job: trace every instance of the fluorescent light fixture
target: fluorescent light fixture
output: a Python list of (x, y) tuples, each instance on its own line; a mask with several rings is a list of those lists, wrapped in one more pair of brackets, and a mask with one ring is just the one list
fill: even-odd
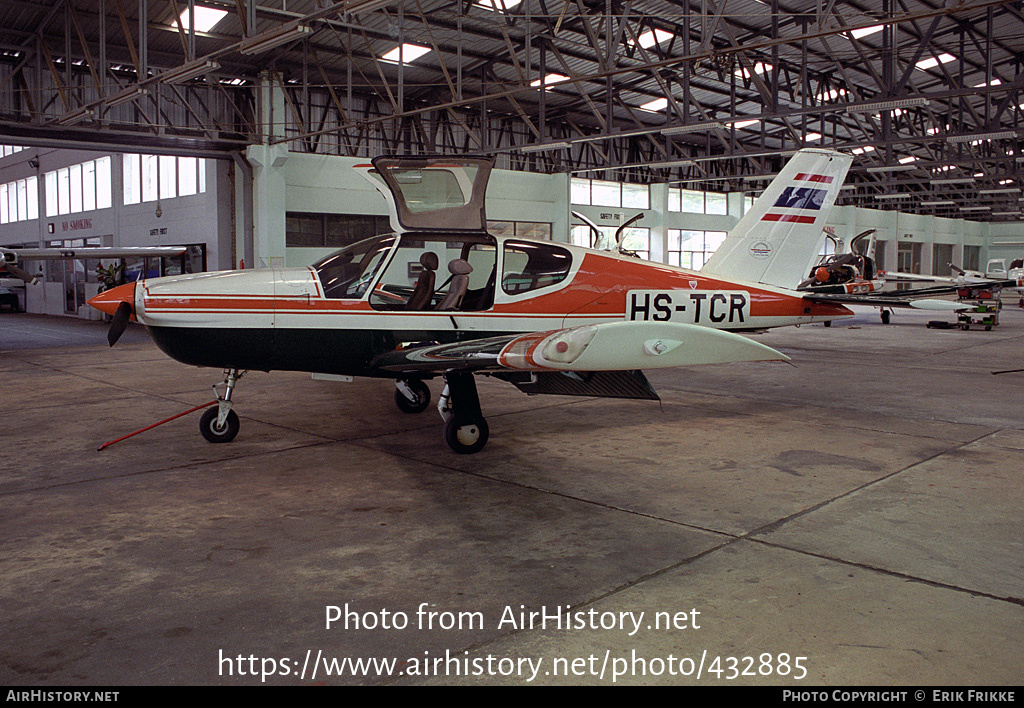
[(960, 143), (989, 140), (1008, 139), (1017, 137), (1016, 131), (1009, 130), (996, 132), (962, 135), (952, 135), (946, 137), (946, 141), (950, 143)]
[(956, 205), (956, 202), (952, 200), (933, 200), (929, 201), (921, 201), (920, 204), (924, 206), (935, 206)]
[(641, 110), (652, 112), (657, 112), (665, 109), (668, 104), (667, 98), (661, 98), (655, 99), (639, 106)]
[(859, 186), (855, 184), (847, 184), (840, 187), (840, 191), (856, 190)]
[(823, 136), (819, 133), (813, 132), (808, 132), (804, 140), (808, 142), (821, 140)]
[(999, 180), (998, 184), (1003, 185), (1013, 184), (1013, 179), (1006, 179), (1002, 180)]
[(675, 35), (671, 32), (655, 28), (642, 33), (635, 42), (630, 43), (646, 49), (669, 40)]
[(909, 198), (913, 195), (902, 193), (897, 193), (893, 194), (887, 194), (875, 195), (875, 199), (904, 199)]
[(953, 55), (948, 53), (943, 53), (935, 57), (931, 57), (922, 60), (916, 63), (915, 67), (920, 70), (927, 70), (935, 67), (942, 63), (947, 63), (955, 60), (957, 58)]
[(138, 87), (137, 88), (121, 92), (106, 99), (104, 104), (108, 107), (113, 107), (136, 100), (146, 95), (148, 93), (144, 88)]
[(885, 25), (875, 25), (872, 26), (856, 29), (850, 31), (851, 36), (855, 39), (860, 39), (866, 36), (882, 31)]
[(899, 171), (906, 171), (918, 169), (918, 166), (911, 164), (906, 164), (902, 165), (886, 165), (882, 166), (868, 167), (866, 171), (869, 173), (892, 172)]
[(428, 47), (408, 43), (404, 43), (381, 56), (381, 60), (396, 64), (401, 63), (408, 64), (432, 50)]
[(93, 117), (94, 115), (94, 111), (87, 107), (81, 107), (62, 116), (56, 122), (61, 125), (72, 125)]
[(649, 164), (649, 167), (658, 169), (662, 168), (683, 167), (695, 166), (697, 162), (687, 159), (680, 159), (682, 160), (668, 161)]
[(568, 149), (571, 147), (571, 143), (562, 141), (564, 142), (557, 142), (538, 144), (523, 146), (518, 149), (522, 152), (529, 153), (545, 151), (551, 150)]
[(313, 29), (305, 25), (293, 25), (289, 23), (271, 31), (262, 33), (243, 41), (239, 47), (239, 52), (246, 55), (258, 54), (268, 50), (304, 37), (312, 33)]
[(676, 135), (696, 132), (700, 132), (717, 129), (723, 129), (726, 127), (720, 122), (713, 122), (695, 123), (666, 127), (659, 132), (665, 136), (672, 136)]
[(502, 12), (510, 10), (520, 4), (521, 0), (478, 0), (476, 4), (480, 7), (498, 12)]
[(984, 194), (1008, 194), (1019, 193), (1021, 190), (1017, 187), (1008, 187), (1004, 188), (997, 188), (977, 190), (979, 195)]
[[(208, 32), (228, 14), (228, 11), (199, 5), (195, 5), (194, 9), (195, 25), (195, 31), (200, 32)], [(187, 7), (180, 15), (177, 23), (185, 30), (190, 30), (190, 25), (189, 19), (190, 15)]]
[(220, 68), (220, 64), (216, 62), (208, 60), (198, 60), (188, 64), (166, 71), (158, 75), (158, 79), (167, 84), (179, 84), (203, 75)]
[(742, 129), (759, 124), (761, 123), (761, 119), (751, 119), (749, 120), (742, 120), (733, 122), (732, 126), (737, 129)]
[(910, 155), (899, 159), (898, 162), (903, 165), (918, 161), (920, 159), (916, 156)]
[(1014, 216), (1022, 214), (1019, 210), (1015, 211), (992, 212), (992, 216)]
[(923, 97), (914, 97), (916, 98), (896, 99), (892, 100), (859, 105), (850, 105), (845, 107), (846, 113), (872, 113), (899, 108), (928, 105), (928, 99)]
[(949, 178), (931, 179), (930, 182), (933, 185), (955, 184), (968, 183), (972, 184), (975, 183), (975, 178), (971, 177), (955, 177), (953, 178)]
[(974, 85), (975, 88), (979, 88), (989, 86), (997, 86), (1002, 84), (1001, 79), (995, 78), (990, 81), (984, 81), (980, 83)]
[[(555, 84), (569, 80), (569, 77), (555, 73), (550, 73), (541, 79), (534, 79), (529, 86), (534, 87), (544, 86), (548, 87)], [(547, 88), (546, 90), (551, 90), (551, 88)]]
[(865, 145), (863, 146), (854, 148), (851, 150), (852, 154), (857, 155), (863, 154), (874, 151), (876, 148), (872, 145)]
[(993, 208), (990, 206), (962, 206), (958, 208), (962, 211), (981, 211), (990, 210)]

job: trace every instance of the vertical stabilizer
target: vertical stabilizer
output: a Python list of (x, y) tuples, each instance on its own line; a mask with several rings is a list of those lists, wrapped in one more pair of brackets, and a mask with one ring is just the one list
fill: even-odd
[(802, 149), (795, 154), (702, 268), (702, 272), (732, 280), (738, 280), (793, 289), (803, 280), (817, 254), (826, 221), (852, 162), (852, 156), (826, 149)]

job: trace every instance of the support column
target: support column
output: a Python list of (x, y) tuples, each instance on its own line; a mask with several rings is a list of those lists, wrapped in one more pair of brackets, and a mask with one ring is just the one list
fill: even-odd
[(248, 147), (246, 157), (252, 168), (252, 201), (253, 251), (251, 265), (248, 259), (248, 247), (246, 267), (282, 267), (285, 262), (286, 182), (284, 170), (289, 154), (287, 144), (279, 143), (271, 145), (270, 140), (285, 136), (285, 100), (279, 83), (271, 72), (265, 70), (258, 79), (258, 128), (261, 144)]

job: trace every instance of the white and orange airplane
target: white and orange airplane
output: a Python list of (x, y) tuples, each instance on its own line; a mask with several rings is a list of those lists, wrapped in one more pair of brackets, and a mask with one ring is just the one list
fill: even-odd
[(492, 235), (487, 232), (483, 198), (492, 164), (491, 160), (453, 157), (379, 158), (360, 168), (388, 200), (394, 231), (344, 248), (311, 266), (216, 272), (142, 280), (100, 293), (89, 304), (112, 315), (111, 345), (132, 319), (144, 324), (160, 349), (182, 363), (226, 370), (222, 393), (200, 422), (202, 434), (212, 442), (230, 442), (240, 429), (231, 394), (244, 370), (286, 370), (395, 379), (397, 407), (409, 413), (425, 410), (431, 397), (424, 380), (442, 375), (446, 383), (438, 407), (444, 420), (444, 440), (458, 454), (482, 450), (489, 436), (474, 380), (477, 374), (500, 377), (528, 393), (658, 399), (641, 369), (787, 358), (783, 354), (733, 332), (828, 321), (854, 314), (840, 304), (815, 302), (795, 290), (815, 257), (825, 221), (852, 160), (848, 155), (810, 148), (797, 152), (700, 273), (558, 242)]

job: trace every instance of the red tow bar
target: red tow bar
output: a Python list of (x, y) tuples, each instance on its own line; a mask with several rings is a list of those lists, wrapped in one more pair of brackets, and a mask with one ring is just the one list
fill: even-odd
[(111, 441), (105, 443), (98, 447), (96, 451), (101, 451), (110, 446), (116, 443), (144, 432), (191, 413), (217, 404), (217, 399), (210, 402), (197, 406), (178, 414)]

